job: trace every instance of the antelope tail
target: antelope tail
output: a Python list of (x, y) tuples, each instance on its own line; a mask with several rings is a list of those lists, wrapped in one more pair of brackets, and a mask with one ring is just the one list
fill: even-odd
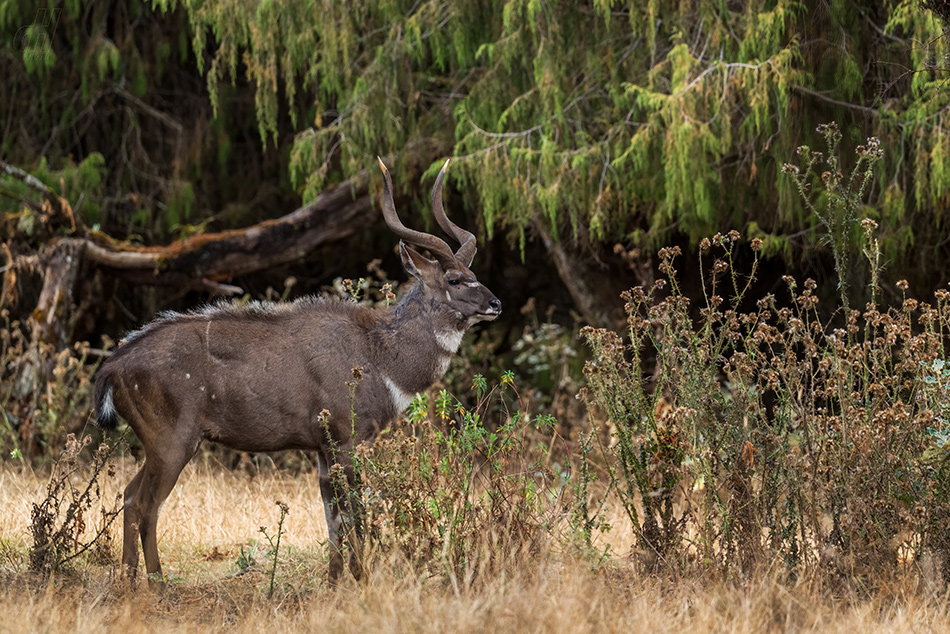
[(111, 376), (108, 374), (101, 375), (97, 378), (94, 397), (95, 411), (95, 415), (98, 426), (103, 429), (116, 429), (118, 422), (118, 415), (115, 408), (113, 400), (113, 388), (111, 384)]

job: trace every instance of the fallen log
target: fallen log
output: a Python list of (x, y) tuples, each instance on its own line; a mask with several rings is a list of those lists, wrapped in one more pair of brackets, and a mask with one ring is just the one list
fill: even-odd
[[(193, 236), (168, 245), (140, 247), (116, 241), (99, 232), (89, 232), (83, 237), (85, 257), (95, 266), (120, 279), (137, 284), (200, 289), (219, 294), (237, 294), (240, 289), (227, 283), (234, 278), (296, 261), (319, 249), (364, 231), (382, 219), (372, 188), (374, 173), (364, 171), (320, 194), (316, 200), (284, 216), (242, 229)], [(418, 145), (406, 155), (405, 172), (408, 180), (414, 183), (439, 155), (439, 149), (431, 144)], [(411, 196), (404, 192), (396, 204), (406, 204)]]

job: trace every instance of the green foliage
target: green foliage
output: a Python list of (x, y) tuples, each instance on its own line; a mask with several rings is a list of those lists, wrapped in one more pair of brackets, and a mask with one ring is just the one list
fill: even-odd
[[(30, 175), (56, 195), (64, 198), (73, 205), (81, 220), (89, 224), (99, 222), (100, 200), (105, 172), (104, 158), (100, 153), (92, 152), (78, 165), (69, 159), (63, 160), (59, 169), (51, 169), (46, 159), (42, 159)], [(0, 198), (0, 212), (22, 216), (29, 213), (29, 209), (17, 203), (22, 200), (32, 200), (41, 205), (42, 194), (30, 188), (21, 180), (0, 173), (0, 192), (9, 193), (8, 197)], [(26, 233), (31, 235), (35, 232), (31, 230)]]
[[(505, 570), (542, 551), (555, 525), (557, 501), (565, 492), (566, 481), (552, 470), (549, 453), (533, 446), (531, 439), (539, 436), (522, 404), (512, 412), (509, 402), (520, 397), (509, 373), (498, 386), (490, 388), (482, 377), (477, 377), (472, 389), (477, 393), (477, 406), (471, 410), (443, 391), (433, 400), (435, 419), (421, 415), (428, 408), (425, 399), (418, 396), (409, 413), (410, 426), (400, 425), (378, 439), (371, 449), (358, 450), (355, 457), (361, 477), (361, 505), (366, 517), (364, 524), (371, 527), (369, 551), (376, 557), (401, 557), (410, 564), (443, 576), (454, 584), (470, 584), (482, 573)], [(543, 419), (545, 433), (554, 426), (548, 418)]]
[[(444, 109), (452, 111), (456, 155), (463, 160), (453, 174), (462, 186), (476, 190), (487, 232), (502, 228), (523, 242), (527, 228), (540, 214), (557, 234), (567, 228), (573, 236), (588, 232), (595, 240), (615, 240), (635, 230), (649, 243), (664, 238), (672, 225), (694, 236), (703, 235), (720, 220), (725, 155), (752, 147), (753, 139), (789, 135), (779, 123), (788, 117), (792, 90), (810, 79), (795, 66), (803, 60), (798, 48), (797, 21), (809, 9), (800, 2), (754, 3), (734, 13), (705, 2), (690, 10), (650, 4), (646, 13), (624, 3), (597, 3), (593, 10), (571, 3), (548, 7), (526, 0), (454, 4), (398, 2), (347, 6), (334, 2), (266, 3), (253, 8), (233, 3), (184, 3), (194, 32), (194, 49), (203, 52), (212, 36), (219, 44), (208, 69), (208, 87), (215, 104), (221, 79), (235, 80), (240, 58), (257, 88), (256, 115), (261, 140), (276, 139), (280, 91), (294, 122), (299, 113), (298, 90), (314, 95), (313, 127), (300, 133), (290, 156), (291, 183), (309, 200), (322, 188), (337, 163), (345, 176), (362, 169), (373, 155), (403, 148), (409, 140), (445, 131)], [(848, 79), (846, 90), (856, 94), (854, 64), (841, 55)], [(158, 4), (165, 11), (179, 5), (169, 1)], [(637, 49), (645, 37), (647, 56)], [(452, 89), (447, 100), (438, 91)]]
[[(9, 86), (34, 97), (36, 139), (18, 132), (4, 139), (4, 149), (23, 148), (31, 166), (51, 147), (53, 165), (70, 152), (63, 131), (83, 128), (86, 109), (118, 96), (119, 112), (134, 114), (85, 147), (98, 148), (112, 169), (135, 166), (113, 180), (120, 189), (137, 187), (156, 160), (127, 155), (150, 122), (153, 140), (184, 133), (169, 122), (162, 77), (195, 67), (203, 73), (217, 123), (215, 136), (200, 133), (166, 146), (175, 150), (153, 183), (155, 200), (170, 207), (183, 174), (206, 174), (208, 163), (217, 163), (218, 182), (201, 184), (229, 192), (242, 154), (234, 143), (252, 128), (266, 148), (296, 133), (294, 145), (279, 159), (291, 188), (309, 202), (324, 188), (371, 166), (375, 155), (411, 153), (414, 142), (435, 139), (459, 159), (451, 174), (490, 235), (501, 232), (523, 246), (533, 223), (543, 222), (554, 236), (606, 243), (625, 241), (655, 248), (677, 234), (695, 241), (727, 224), (759, 232), (769, 251), (791, 257), (810, 245), (821, 219), (805, 213), (792, 183), (778, 177), (774, 153), (816, 144), (815, 122), (870, 116), (874, 133), (888, 150), (867, 193), (871, 204), (910, 221), (890, 226), (880, 240), (889, 260), (907, 258), (910, 245), (937, 244), (950, 180), (942, 115), (950, 98), (943, 88), (947, 44), (934, 17), (913, 0), (894, 0), (861, 7), (796, 0), (756, 0), (743, 4), (609, 1), (546, 4), (531, 0), (483, 0), (461, 3), (400, 0), (354, 4), (323, 0), (261, 2), (168, 0), (120, 6), (126, 20), (109, 18), (111, 5), (69, 1), (44, 53), (42, 33), (29, 31), (35, 8), (1, 0), (0, 36), (24, 63)], [(121, 228), (140, 230), (132, 204), (122, 210)], [(81, 98), (65, 102), (55, 95), (78, 84)], [(253, 113), (240, 109), (245, 86), (253, 93)], [(158, 222), (150, 231), (167, 232), (175, 223)], [(146, 38), (128, 24), (153, 26)], [(216, 211), (197, 201), (203, 215)]]
[(27, 73), (43, 76), (56, 64), (57, 57), (51, 45), (51, 41), (46, 31), (38, 25), (28, 27), (23, 40), (27, 43), (22, 50), (22, 60)]
[(161, 218), (163, 228), (167, 231), (179, 230), (194, 217), (196, 204), (195, 194), (191, 183), (183, 180), (172, 192), (166, 207), (163, 211)]
[(118, 70), (120, 54), (116, 46), (111, 41), (104, 41), (95, 56), (95, 61), (98, 73), (98, 80), (101, 82), (105, 80), (109, 72), (115, 73)]
[[(265, 172), (259, 163), (231, 151), (236, 138), (242, 141), (255, 126), (240, 111), (222, 119), (227, 124), (208, 134), (210, 111), (200, 82), (196, 82), (195, 58), (190, 49), (191, 36), (185, 11), (161, 12), (147, 2), (93, 2), (74, 0), (53, 8), (38, 2), (4, 2), (0, 2), (0, 48), (4, 57), (4, 98), (0, 100), (0, 119), (25, 123), (7, 127), (1, 136), (4, 160), (33, 173), (44, 159), (50, 168), (65, 169), (97, 156), (102, 179), (98, 190), (65, 197), (88, 224), (102, 223), (102, 230), (123, 239), (130, 230), (140, 234), (139, 240), (166, 241), (173, 226), (184, 222), (190, 212), (177, 208), (178, 222), (165, 222), (161, 207), (180, 205), (184, 179), (202, 178), (200, 188), (193, 179), (187, 186), (195, 192), (194, 211), (221, 210), (222, 203), (207, 204), (220, 190), (240, 198), (245, 191), (258, 192)], [(191, 218), (196, 225), (206, 218)]]
[[(639, 13), (631, 8), (631, 22), (595, 20), (593, 15), (571, 8), (550, 20), (550, 29), (533, 29), (530, 44), (514, 17), (505, 21), (512, 41), (521, 35), (519, 54), (527, 46), (534, 64), (533, 84), (526, 83), (513, 63), (505, 72), (488, 73), (456, 112), (461, 121), (456, 126), (457, 153), (474, 162), (471, 172), (480, 191), (499, 190), (484, 208), (488, 228), (501, 212), (520, 235), (540, 208), (552, 225), (568, 223), (575, 236), (580, 229), (597, 240), (615, 239), (640, 227), (648, 227), (651, 242), (674, 224), (690, 233), (703, 233), (718, 222), (717, 208), (722, 197), (721, 158), (732, 149), (737, 131), (744, 131), (739, 141), (772, 131), (775, 118), (785, 114), (768, 95), (787, 95), (789, 86), (801, 79), (790, 65), (796, 56), (795, 40), (784, 40), (788, 9), (783, 3), (768, 13), (752, 7), (739, 19), (747, 35), (723, 62), (703, 59), (682, 35), (689, 29), (679, 14), (662, 21), (663, 55), (644, 56), (634, 53), (639, 28), (648, 31), (648, 50), (657, 50), (653, 21), (641, 25), (632, 18)], [(689, 19), (692, 24), (703, 23), (709, 31), (696, 35), (712, 42), (735, 42), (725, 31), (737, 27), (716, 9), (702, 5)], [(481, 103), (507, 93), (511, 106), (500, 113), (483, 107)], [(526, 200), (520, 211), (506, 208), (507, 200)], [(720, 116), (718, 112), (745, 109), (740, 116)], [(530, 5), (517, 4), (527, 20)], [(577, 51), (584, 51), (581, 65), (576, 64)], [(763, 46), (771, 48), (762, 62)]]

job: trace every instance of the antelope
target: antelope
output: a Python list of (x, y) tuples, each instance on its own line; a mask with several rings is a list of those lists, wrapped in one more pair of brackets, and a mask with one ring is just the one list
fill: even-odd
[[(159, 510), (204, 439), (243, 451), (310, 450), (316, 454), (330, 550), (329, 577), (333, 582), (344, 569), (341, 525), (350, 526), (350, 512), (338, 478), (331, 478), (331, 466), (341, 465), (348, 485), (353, 486), (352, 450), (364, 441), (372, 442), (379, 431), (403, 412), (415, 395), (442, 378), (467, 329), (477, 322), (497, 319), (502, 303), (469, 270), (476, 252), (475, 236), (448, 220), (442, 205), (442, 188), (448, 160), (441, 169), (432, 192), (432, 209), (438, 225), (461, 245), (455, 253), (442, 238), (405, 227), (396, 214), (390, 173), (378, 158), (383, 177), (382, 213), (389, 228), (398, 236), (402, 264), (415, 281), (395, 306), (368, 308), (350, 301), (311, 296), (286, 304), (256, 302), (241, 306), (223, 301), (187, 313), (165, 312), (129, 335), (97, 372), (94, 403), (97, 422), (104, 429), (115, 428), (120, 416), (136, 434), (144, 450), (145, 462), (124, 490), (122, 575), (134, 582), (139, 561), (137, 539), (141, 542), (150, 583), (161, 587), (163, 579), (156, 538)], [(360, 574), (352, 551), (352, 572)], [(432, 260), (412, 247), (428, 250)]]

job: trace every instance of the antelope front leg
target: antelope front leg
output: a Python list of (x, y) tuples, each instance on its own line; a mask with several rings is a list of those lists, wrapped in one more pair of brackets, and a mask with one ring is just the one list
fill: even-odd
[(330, 474), (329, 461), (318, 453), (318, 468), (320, 485), (328, 531), (329, 563), (328, 577), (332, 584), (338, 581), (344, 570), (344, 550), (350, 549), (350, 569), (355, 578), (359, 579), (361, 571), (358, 556), (360, 545), (360, 531), (357, 523), (357, 519), (352, 511), (350, 497), (353, 491), (354, 477), (350, 460), (346, 459), (340, 461), (345, 474)]

